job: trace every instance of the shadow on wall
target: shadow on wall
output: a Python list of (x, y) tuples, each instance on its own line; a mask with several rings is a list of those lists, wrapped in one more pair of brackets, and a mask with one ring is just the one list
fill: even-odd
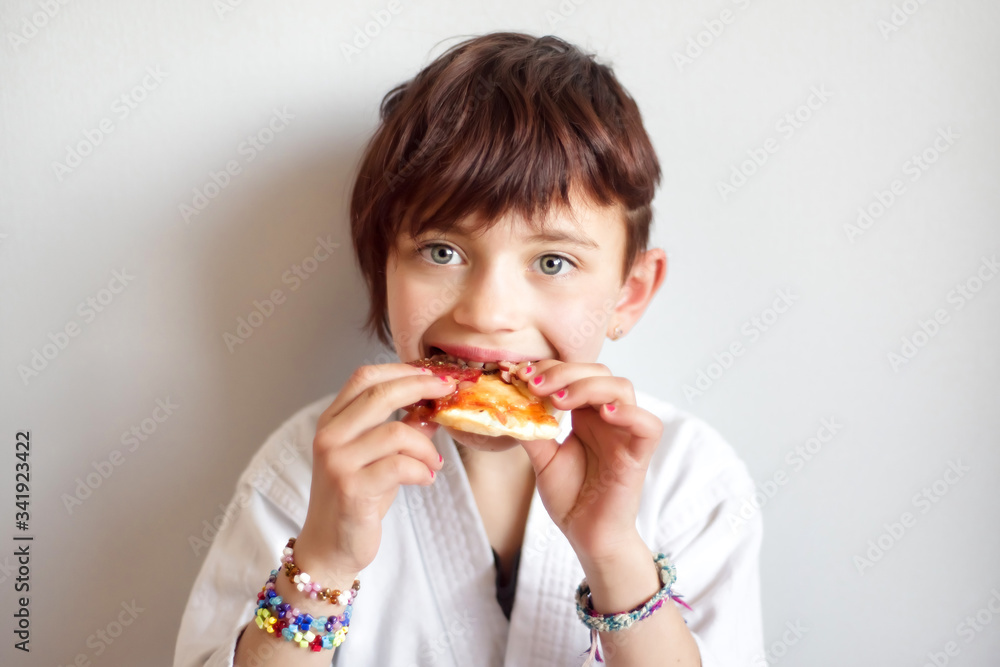
[[(158, 604), (164, 631), (174, 639), (194, 579), (225, 516), (238, 477), (267, 436), (302, 406), (338, 390), (355, 368), (383, 350), (359, 331), (367, 314), (368, 296), (353, 258), (348, 221), (349, 198), (361, 144), (348, 142), (318, 148), (310, 155), (241, 173), (186, 226), (178, 214), (188, 266), (195, 278), (184, 282), (190, 293), (178, 296), (187, 304), (197, 358), (177, 361), (190, 367), (182, 371), (187, 414), (176, 440), (156, 445), (174, 450), (165, 468), (131, 504), (115, 541), (128, 541), (134, 560), (123, 564), (121, 575), (149, 578), (151, 569), (167, 574), (150, 597), (168, 605)], [(157, 526), (157, 539), (146, 538), (150, 524)], [(94, 554), (93, 568), (101, 568), (101, 554)]]
[[(190, 299), (200, 310), (196, 319), (208, 352), (198, 375), (209, 388), (204, 397), (222, 422), (221, 438), (212, 447), (212, 481), (234, 480), (267, 435), (302, 406), (338, 389), (358, 364), (376, 354), (379, 346), (368, 341), (359, 329), (367, 314), (368, 297), (352, 253), (348, 216), (350, 192), (361, 145), (342, 143), (295, 160), (294, 164), (271, 168), (268, 177), (250, 185), (239, 200), (213, 219), (210, 205), (199, 217), (202, 238), (192, 244), (202, 278), (192, 283), (203, 288)], [(230, 484), (223, 494), (228, 501), (232, 488)]]

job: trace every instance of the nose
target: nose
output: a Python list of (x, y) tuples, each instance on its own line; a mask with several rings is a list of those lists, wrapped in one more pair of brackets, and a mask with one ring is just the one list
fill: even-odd
[(523, 327), (529, 311), (528, 295), (524, 292), (522, 282), (515, 271), (502, 267), (499, 263), (484, 263), (468, 272), (461, 286), (452, 313), (455, 322), (468, 328), (487, 333), (518, 330)]

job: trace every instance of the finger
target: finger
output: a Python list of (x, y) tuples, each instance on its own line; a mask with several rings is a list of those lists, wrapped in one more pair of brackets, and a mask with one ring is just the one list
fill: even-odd
[(540, 363), (538, 370), (530, 374), (526, 382), (531, 391), (535, 394), (541, 396), (549, 395), (571, 383), (584, 378), (598, 376), (611, 377), (612, 373), (605, 365), (593, 363), (557, 362), (553, 364), (544, 366)]
[(437, 470), (442, 467), (442, 458), (431, 441), (419, 431), (400, 421), (390, 421), (372, 429), (337, 451), (331, 464), (335, 467), (343, 467), (349, 470), (359, 470), (382, 458), (397, 454), (402, 454), (421, 462), (430, 469)]
[(374, 385), (401, 377), (424, 376), (431, 375), (430, 371), (401, 363), (386, 363), (388, 364), (366, 365), (357, 368), (338, 393), (335, 399), (320, 416), (317, 422), (317, 430), (322, 429), (333, 417), (339, 413), (365, 390)]
[(520, 362), (517, 366), (515, 371), (517, 376), (526, 381), (550, 368), (563, 363), (561, 361), (549, 359), (536, 362)]
[(636, 401), (633, 385), (627, 378), (599, 376), (600, 377), (587, 377), (572, 382), (565, 386), (559, 386), (553, 378), (548, 387), (544, 383), (534, 391), (543, 392), (557, 409), (568, 411), (587, 405), (597, 407), (613, 402), (619, 405), (635, 405)]
[(397, 489), (401, 484), (428, 485), (434, 482), (434, 475), (424, 463), (404, 454), (397, 454), (381, 458), (359, 471), (359, 485), (372, 495), (381, 495)]
[(418, 373), (393, 379), (369, 386), (339, 413), (334, 416), (323, 428), (317, 430), (317, 439), (329, 435), (335, 442), (346, 443), (384, 422), (398, 409), (424, 399), (443, 397), (455, 391), (456, 381), (450, 378), (443, 379), (431, 374)]

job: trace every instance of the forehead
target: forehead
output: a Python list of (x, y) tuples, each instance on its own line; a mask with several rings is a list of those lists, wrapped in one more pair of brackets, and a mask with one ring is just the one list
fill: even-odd
[(569, 206), (560, 201), (551, 205), (539, 214), (527, 214), (519, 210), (511, 209), (492, 219), (488, 219), (479, 211), (458, 220), (438, 219), (432, 214), (422, 224), (405, 226), (401, 233), (419, 236), (430, 233), (440, 233), (460, 235), (472, 238), (488, 234), (493, 238), (504, 236), (519, 242), (547, 241), (568, 243), (586, 249), (595, 250), (601, 247), (623, 245), (625, 232), (625, 211), (621, 204), (602, 205), (578, 191), (570, 191)]

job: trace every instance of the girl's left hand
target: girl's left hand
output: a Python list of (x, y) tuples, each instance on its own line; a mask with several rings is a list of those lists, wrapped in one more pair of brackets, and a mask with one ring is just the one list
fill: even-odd
[(628, 379), (613, 376), (605, 365), (544, 360), (536, 364), (524, 365), (516, 371), (534, 394), (548, 397), (556, 408), (571, 411), (572, 430), (561, 445), (555, 440), (522, 441), (534, 469), (539, 496), (552, 519), (565, 535), (581, 561), (597, 563), (614, 558), (621, 549), (636, 544), (636, 523), (642, 488), (649, 462), (661, 438), (662, 422), (657, 416), (637, 406), (632, 384)]

